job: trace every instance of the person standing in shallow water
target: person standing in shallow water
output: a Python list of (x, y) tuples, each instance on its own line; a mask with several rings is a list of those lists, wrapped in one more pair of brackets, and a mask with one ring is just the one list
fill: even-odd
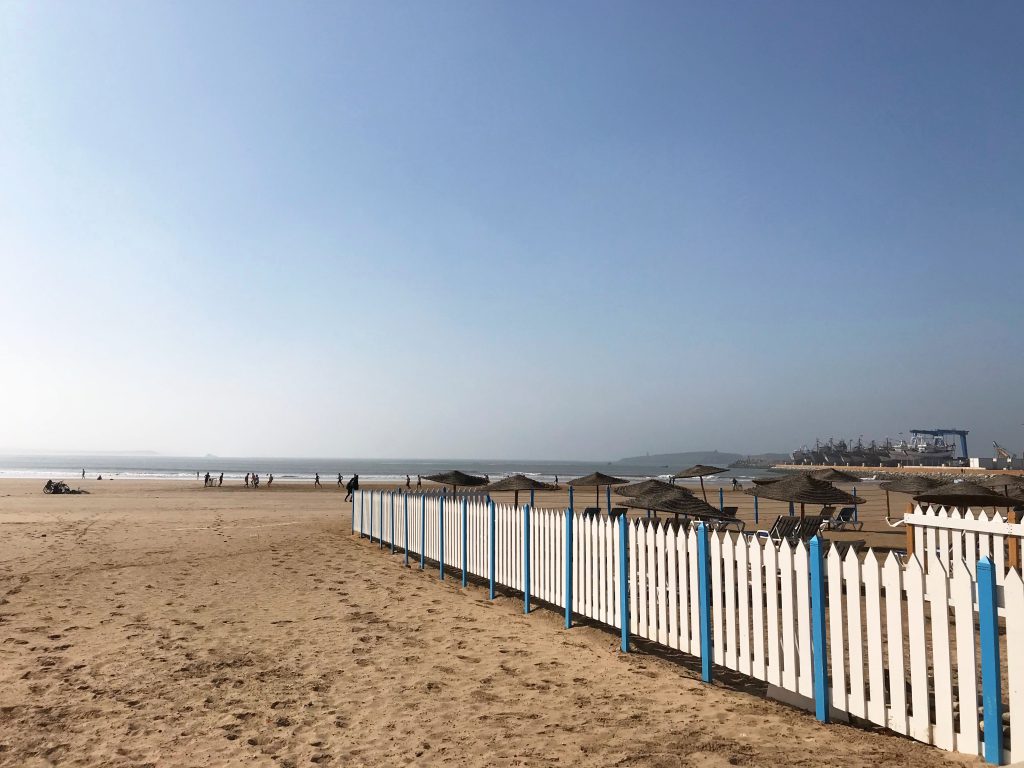
[(320, 478), (318, 473), (316, 473), (315, 476), (315, 480), (314, 485), (317, 489), (322, 487), (321, 485)]

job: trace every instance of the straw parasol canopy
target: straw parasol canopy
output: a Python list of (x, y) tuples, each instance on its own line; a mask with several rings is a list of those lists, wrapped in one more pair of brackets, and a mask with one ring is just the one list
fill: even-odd
[(1012, 507), (1024, 503), (1021, 499), (1010, 497), (977, 483), (967, 481), (958, 483), (948, 483), (933, 488), (914, 497), (914, 501), (962, 509), (972, 506)]
[(703, 497), (706, 502), (706, 492), (703, 481), (703, 477), (722, 473), (728, 471), (726, 469), (708, 465), (697, 464), (693, 466), (679, 471), (672, 477), (675, 479), (681, 479), (699, 477)]
[(629, 498), (624, 502), (625, 506), (636, 509), (655, 510), (673, 513), (676, 517), (680, 515), (705, 518), (724, 519), (721, 511), (694, 495), (682, 489), (677, 488), (672, 491), (661, 491)]
[(600, 487), (605, 486), (612, 486), (625, 484), (629, 481), (623, 479), (611, 476), (598, 472), (568, 481), (568, 485), (574, 487), (595, 487), (595, 497), (598, 508), (600, 506)]
[(760, 486), (772, 484), (782, 480), (789, 476), (785, 475), (774, 475), (772, 476), (766, 476), (753, 479), (753, 483)]
[(635, 497), (648, 495), (661, 492), (681, 492), (692, 496), (693, 495), (689, 490), (658, 479), (650, 479), (618, 487), (615, 492), (622, 497)]
[(550, 490), (554, 490), (555, 486), (551, 484), (542, 482), (521, 474), (514, 474), (489, 484), (483, 489), (489, 493), (493, 492), (508, 491), (514, 492), (514, 504), (518, 506), (519, 491)]
[(817, 470), (808, 473), (813, 478), (833, 483), (837, 482), (852, 483), (860, 482), (861, 478), (852, 474), (831, 467), (823, 469)]
[(920, 494), (930, 490), (942, 484), (941, 480), (921, 475), (903, 475), (892, 480), (884, 481), (879, 484), (886, 494), (886, 520), (890, 520), (891, 514), (889, 493), (893, 492), (909, 494)]
[(1016, 475), (995, 475), (995, 476), (982, 480), (979, 484), (989, 488), (1000, 489), (1009, 494), (1011, 491), (1016, 495), (1024, 495), (1024, 476)]
[(459, 486), (468, 487), (486, 485), (487, 481), (485, 478), (467, 474), (457, 470), (452, 470), (423, 477), (426, 480), (444, 485), (451, 485), (455, 494)]
[(943, 481), (933, 478), (921, 475), (904, 475), (892, 480), (883, 481), (879, 485), (880, 488), (888, 492), (892, 492), (910, 494), (920, 494), (935, 488), (943, 483)]
[(744, 491), (747, 495), (787, 502), (801, 503), (801, 518), (804, 514), (804, 505), (808, 503), (825, 505), (842, 504), (858, 504), (864, 500), (836, 488), (829, 482), (813, 478), (806, 474), (799, 474), (768, 484), (757, 485)]

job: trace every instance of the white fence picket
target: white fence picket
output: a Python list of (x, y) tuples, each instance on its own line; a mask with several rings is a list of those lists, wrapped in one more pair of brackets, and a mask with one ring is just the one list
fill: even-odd
[(1011, 749), (1010, 760), (1015, 763), (1024, 760), (1024, 659), (1019, 650), (1024, 647), (1024, 583), (1018, 570), (1011, 570), (1007, 575), (1004, 584), (1005, 620), (1006, 630), (1008, 699), (1010, 719)]
[(907, 734), (907, 717), (904, 663), (903, 602), (903, 567), (894, 552), (890, 552), (883, 567), (882, 578), (885, 590), (886, 612), (887, 651), (890, 686), (890, 703), (886, 726), (901, 734)]
[(869, 548), (864, 559), (862, 570), (862, 580), (865, 596), (865, 608), (868, 684), (867, 716), (869, 720), (879, 725), (886, 725), (887, 719), (885, 700), (885, 672), (883, 664), (881, 593), (881, 577), (879, 565), (873, 550)]

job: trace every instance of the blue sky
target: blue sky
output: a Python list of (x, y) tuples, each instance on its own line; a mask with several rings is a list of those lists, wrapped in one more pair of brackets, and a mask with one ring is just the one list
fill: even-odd
[(1024, 6), (1014, 3), (126, 3), (0, 4), (0, 324), (5, 330), (0, 446), (9, 449), (147, 449), (184, 454), (584, 458), (691, 449), (787, 450), (820, 436), (894, 436), (912, 427), (953, 426), (971, 429), (974, 452), (989, 456), (988, 441), (1024, 449), (1024, 141)]

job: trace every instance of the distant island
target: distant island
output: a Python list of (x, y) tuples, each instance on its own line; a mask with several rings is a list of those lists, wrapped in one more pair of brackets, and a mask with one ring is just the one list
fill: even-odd
[(632, 469), (639, 468), (665, 470), (671, 473), (696, 464), (704, 464), (726, 468), (767, 468), (788, 459), (788, 455), (783, 453), (769, 453), (750, 455), (713, 450), (711, 451), (696, 451), (647, 455), (623, 458), (611, 463), (613, 466)]

